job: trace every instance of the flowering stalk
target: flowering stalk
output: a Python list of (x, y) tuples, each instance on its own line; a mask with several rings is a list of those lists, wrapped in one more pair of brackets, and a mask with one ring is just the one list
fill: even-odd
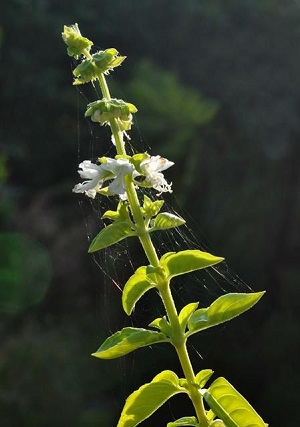
[[(229, 320), (249, 309), (261, 298), (263, 292), (248, 294), (227, 294), (220, 297), (208, 307), (198, 309), (198, 303), (189, 303), (178, 313), (171, 293), (170, 282), (173, 277), (209, 267), (224, 259), (199, 250), (189, 250), (166, 253), (159, 258), (151, 238), (151, 233), (179, 226), (185, 223), (183, 219), (171, 213), (161, 211), (163, 200), (151, 200), (145, 193), (141, 204), (138, 195), (143, 188), (153, 188), (159, 194), (172, 191), (162, 172), (175, 164), (159, 156), (151, 156), (147, 153), (139, 153), (129, 157), (126, 151), (125, 141), (132, 126), (132, 115), (138, 111), (134, 105), (111, 97), (105, 76), (124, 61), (125, 57), (119, 56), (117, 50), (113, 48), (91, 54), (92, 42), (81, 35), (77, 24), (70, 27), (64, 27), (63, 38), (68, 48), (68, 54), (81, 61), (73, 72), (75, 85), (95, 82), (99, 84), (103, 98), (89, 104), (85, 116), (102, 125), (110, 126), (112, 134), (112, 141), (117, 149), (115, 158), (100, 157), (97, 164), (85, 159), (79, 166), (79, 174), (84, 181), (74, 186), (73, 192), (84, 193), (89, 197), (94, 198), (98, 196), (117, 196), (119, 200), (116, 212), (109, 210), (102, 216), (113, 222), (100, 231), (91, 244), (88, 252), (96, 252), (129, 237), (138, 237), (150, 265), (139, 267), (126, 283), (123, 290), (122, 301), (124, 311), (130, 315), (139, 299), (151, 288), (155, 288), (159, 293), (166, 312), (166, 317), (154, 319), (149, 326), (153, 329), (133, 328), (125, 328), (109, 337), (93, 355), (103, 359), (111, 359), (122, 356), (141, 347), (167, 341), (175, 348), (185, 378), (179, 378), (174, 372), (167, 370), (160, 373), (149, 383), (142, 386), (128, 397), (118, 423), (118, 427), (134, 427), (147, 418), (172, 396), (178, 393), (186, 393), (192, 401), (196, 416), (187, 416), (173, 422), (168, 423), (168, 427), (190, 426), (201, 427), (215, 426), (240, 427), (255, 426), (260, 427), (267, 426), (245, 399), (223, 378), (218, 378), (207, 388), (203, 388), (213, 373), (209, 368), (195, 374), (187, 350), (186, 342), (191, 335)], [(224, 397), (228, 395), (232, 396), (229, 403)]]

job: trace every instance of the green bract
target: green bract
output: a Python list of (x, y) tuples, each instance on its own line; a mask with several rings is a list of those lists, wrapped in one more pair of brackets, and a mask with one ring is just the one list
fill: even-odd
[(109, 124), (112, 119), (117, 119), (119, 126), (122, 131), (131, 129), (132, 121), (132, 113), (136, 113), (137, 109), (134, 105), (118, 99), (112, 99), (108, 100), (104, 98), (102, 99), (88, 104), (88, 108), (85, 114), (85, 117), (91, 117), (92, 121), (100, 123), (102, 125)]
[(115, 68), (121, 64), (126, 58), (126, 56), (119, 56), (118, 57), (119, 53), (115, 48), (110, 48), (103, 51), (99, 51), (96, 53), (92, 55), (92, 59), (95, 64), (100, 72), (102, 73), (106, 73), (114, 68)]
[(73, 71), (74, 76), (77, 77), (72, 84), (77, 85), (87, 83), (93, 81), (97, 79), (98, 71), (97, 67), (96, 66), (92, 60), (86, 59), (81, 62)]
[(74, 69), (73, 73), (76, 78), (73, 84), (76, 85), (87, 83), (96, 80), (101, 73), (105, 74), (109, 73), (109, 71), (118, 66), (125, 60), (126, 56), (118, 56), (118, 52), (115, 48), (111, 48), (104, 51), (100, 51), (90, 56), (80, 64)]
[(90, 49), (93, 44), (93, 42), (86, 38), (82, 36), (79, 29), (78, 24), (75, 24), (69, 27), (64, 25), (64, 30), (62, 34), (62, 38), (68, 47), (67, 52), (69, 56), (73, 56), (77, 59), (82, 55), (89, 53)]

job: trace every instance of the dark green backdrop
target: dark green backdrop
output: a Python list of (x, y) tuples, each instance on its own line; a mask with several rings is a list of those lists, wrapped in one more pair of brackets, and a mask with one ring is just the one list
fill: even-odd
[[(250, 401), (272, 427), (294, 424), (298, 415), (299, 377), (297, 345), (299, 341), (299, 284), (297, 273), (299, 246), (299, 195), (297, 181), (300, 129), (299, 123), (300, 89), (300, 3), (295, 1), (265, 0), (127, 0), (103, 1), (11, 0), (0, 5), (1, 82), (0, 173), (0, 320), (0, 425), (7, 427), (93, 426), (114, 427), (127, 394), (154, 376), (161, 369), (172, 368), (180, 373), (175, 357), (167, 347), (144, 349), (120, 361), (101, 361), (90, 357), (107, 335), (126, 325), (142, 325), (156, 314), (155, 298), (146, 300), (131, 321), (122, 314), (119, 291), (102, 271), (107, 265), (111, 277), (122, 285), (132, 271), (123, 246), (119, 253), (104, 254), (96, 259), (101, 268), (86, 254), (89, 233), (94, 234), (99, 226), (96, 208), (70, 191), (78, 180), (77, 167), (80, 160), (105, 154), (109, 131), (96, 132), (82, 118), (86, 100), (72, 85), (71, 63), (61, 38), (62, 25), (78, 22), (82, 32), (102, 48), (115, 47), (129, 59), (112, 76), (113, 94), (137, 105), (139, 109), (132, 143), (176, 161), (169, 173), (178, 202), (201, 243), (205, 234), (211, 252), (225, 257), (229, 266), (255, 290), (268, 290), (258, 306), (238, 320), (192, 343), (203, 356), (203, 361), (191, 347), (195, 366), (215, 369), (217, 375), (225, 375)], [(187, 415), (186, 401), (174, 398), (173, 405), (164, 407), (156, 418), (144, 424), (162, 426), (176, 416)], [(84, 95), (92, 101), (94, 93), (84, 89)], [(138, 256), (139, 247), (132, 247)]]

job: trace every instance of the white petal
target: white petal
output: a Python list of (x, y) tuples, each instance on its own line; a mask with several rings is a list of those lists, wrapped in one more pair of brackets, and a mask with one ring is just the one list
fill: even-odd
[(96, 189), (94, 188), (95, 189), (91, 189), (87, 191), (86, 190), (86, 195), (89, 197), (94, 199), (97, 193)]
[(86, 160), (81, 163), (80, 162), (79, 168), (83, 169), (82, 170), (78, 170), (78, 174), (79, 173), (81, 178), (86, 179), (93, 179), (97, 177), (102, 178), (103, 174), (102, 165), (98, 165), (93, 163), (89, 160)]
[(174, 163), (158, 155), (156, 156), (152, 156), (142, 161), (140, 165), (141, 169), (150, 174), (151, 173), (160, 172), (172, 166)]
[(103, 169), (111, 172), (115, 174), (116, 176), (120, 174), (124, 176), (125, 175), (131, 173), (134, 169), (132, 164), (126, 159), (115, 159), (107, 158), (107, 162), (102, 164)]
[(111, 192), (113, 194), (121, 195), (125, 193), (126, 191), (126, 189), (124, 181), (123, 176), (119, 175), (109, 184), (109, 192)]

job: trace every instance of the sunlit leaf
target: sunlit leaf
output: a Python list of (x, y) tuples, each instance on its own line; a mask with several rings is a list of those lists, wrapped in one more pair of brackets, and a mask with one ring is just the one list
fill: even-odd
[(163, 318), (158, 318), (153, 321), (148, 325), (151, 327), (152, 327), (156, 328), (166, 335), (166, 336), (171, 337), (172, 331), (171, 325), (169, 323), (164, 316)]
[(243, 396), (224, 378), (220, 377), (213, 382), (209, 388), (204, 394), (204, 399), (215, 414), (224, 421), (227, 427), (266, 427), (267, 425)]
[(185, 220), (171, 213), (163, 212), (165, 213), (159, 213), (155, 218), (153, 222), (153, 227), (149, 230), (151, 231), (162, 230), (182, 226), (185, 222)]
[(176, 276), (194, 271), (208, 267), (218, 263), (224, 260), (224, 258), (214, 256), (208, 253), (197, 250), (186, 250), (175, 253), (168, 253), (163, 255), (160, 261), (161, 266), (165, 268), (166, 271), (170, 278)]
[(218, 419), (217, 419), (213, 421), (208, 425), (211, 427), (227, 427), (222, 420)]
[(189, 335), (198, 331), (209, 328), (230, 320), (235, 317), (246, 311), (256, 304), (265, 292), (259, 292), (257, 293), (231, 293), (221, 296), (216, 300), (207, 308), (202, 308), (194, 312), (190, 317), (188, 323), (188, 327), (190, 331)]
[(201, 387), (199, 388), (203, 388), (208, 380), (210, 379), (213, 374), (213, 371), (210, 369), (205, 369), (203, 370), (202, 370), (197, 374), (195, 378), (195, 382)]
[(178, 378), (174, 372), (170, 371), (164, 371), (159, 374), (149, 383), (142, 386), (128, 397), (125, 404), (120, 418), (117, 427), (134, 427), (149, 417), (171, 397), (179, 393), (186, 391), (179, 386)]
[(145, 329), (140, 328), (126, 327), (109, 337), (104, 342), (96, 352), (91, 355), (103, 359), (112, 359), (120, 357), (125, 355), (139, 348), (151, 345), (156, 343), (163, 342), (169, 342), (168, 338), (162, 333)]
[(109, 210), (104, 213), (102, 217), (104, 219), (108, 218), (112, 220), (113, 221), (124, 221), (130, 224), (130, 218), (128, 210), (128, 203), (126, 202), (120, 201), (117, 207), (116, 211)]
[(128, 237), (135, 236), (135, 232), (132, 231), (130, 223), (123, 221), (118, 221), (108, 226), (101, 230), (99, 234), (94, 238), (90, 246), (88, 251), (89, 253), (97, 251), (103, 249), (116, 243)]
[(189, 416), (191, 417), (183, 417), (173, 422), (169, 422), (167, 425), (167, 427), (184, 427), (186, 426), (199, 427), (199, 425), (196, 418), (193, 416)]
[(143, 266), (138, 268), (134, 274), (129, 278), (124, 287), (122, 295), (122, 302), (124, 310), (128, 316), (130, 315), (134, 308), (137, 302), (149, 289), (154, 288), (156, 284), (153, 279), (154, 274), (148, 273), (149, 267)]
[(179, 314), (179, 320), (181, 328), (183, 332), (185, 331), (188, 320), (191, 315), (198, 307), (199, 303), (197, 302), (195, 303), (190, 303), (184, 307), (182, 309)]
[(142, 209), (142, 213), (144, 217), (149, 218), (156, 216), (158, 214), (164, 203), (164, 201), (163, 200), (159, 200), (153, 201), (148, 197), (145, 194), (144, 196), (144, 200)]

